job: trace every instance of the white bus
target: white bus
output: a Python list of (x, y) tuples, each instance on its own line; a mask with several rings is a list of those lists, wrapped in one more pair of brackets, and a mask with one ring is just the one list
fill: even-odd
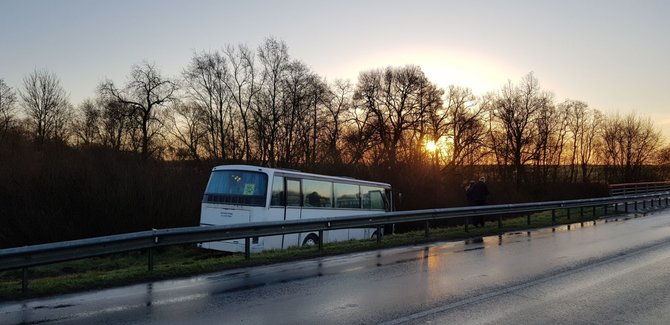
[[(241, 223), (276, 221), (370, 214), (391, 211), (392, 203), (391, 186), (386, 183), (359, 180), (352, 178), (327, 176), (296, 171), (243, 165), (224, 165), (213, 168), (202, 202), (200, 226), (243, 224)], [(324, 231), (321, 239), (316, 232), (252, 238), (250, 252), (256, 252), (271, 249), (281, 249), (291, 246), (308, 245), (353, 239), (373, 238), (378, 235), (375, 227), (361, 229), (347, 229)], [(234, 252), (245, 252), (245, 239), (236, 240), (202, 243), (203, 248)]]

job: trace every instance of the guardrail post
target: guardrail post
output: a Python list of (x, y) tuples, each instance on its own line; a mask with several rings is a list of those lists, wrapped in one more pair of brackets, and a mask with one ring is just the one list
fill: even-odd
[(624, 208), (626, 213), (630, 212), (629, 211), (628, 206), (628, 202), (624, 202)]
[(651, 208), (653, 209), (655, 207), (654, 200), (652, 197), (650, 200)]
[(531, 214), (529, 214), (531, 213), (527, 214), (527, 225), (531, 225)]
[(646, 200), (643, 199), (642, 201), (642, 205), (644, 206), (642, 206), (643, 210), (646, 210)]
[(638, 207), (638, 201), (636, 201), (638, 200), (634, 201), (634, 209), (637, 213)]
[(425, 237), (429, 237), (429, 222), (427, 219), (424, 224)]
[(596, 206), (592, 206), (592, 216), (595, 220), (596, 216)]
[(464, 223), (464, 230), (466, 233), (469, 232), (468, 225), (469, 227), (469, 217), (467, 216), (465, 216)]
[(151, 272), (154, 270), (154, 263), (153, 248), (148, 248), (148, 271)]
[(249, 237), (246, 237), (245, 240), (245, 260), (250, 260), (250, 249), (251, 241)]
[(567, 213), (567, 219), (570, 220), (571, 218), (571, 208), (568, 208), (566, 209)]
[[(318, 233), (319, 238), (318, 243), (318, 249), (320, 252), (323, 251), (323, 230), (319, 230)], [(380, 227), (378, 225), (378, 241), (381, 235)]]
[(28, 288), (28, 283), (27, 268), (23, 268), (22, 271), (22, 292), (27, 292)]
[(503, 227), (502, 222), (502, 215), (498, 215), (498, 228), (501, 229)]
[(603, 207), (603, 215), (607, 215), (608, 213), (608, 206), (606, 203)]
[(618, 203), (614, 203), (614, 210), (615, 214), (618, 213)]
[(583, 220), (584, 218), (584, 208), (582, 207), (580, 207), (580, 219)]
[(382, 236), (382, 228), (381, 226), (377, 226), (377, 236), (376, 241), (379, 246), (381, 244)]

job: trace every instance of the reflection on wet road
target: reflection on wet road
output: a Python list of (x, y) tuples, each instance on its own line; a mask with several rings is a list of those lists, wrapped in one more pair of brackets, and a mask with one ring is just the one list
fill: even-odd
[[(670, 268), (670, 212), (660, 212), (654, 215), (617, 221), (577, 224), (550, 229), (493, 236), (452, 243), (441, 243), (376, 251), (254, 268), (241, 269), (180, 280), (166, 281), (114, 289), (13, 303), (0, 304), (0, 324), (89, 324), (93, 323), (118, 324), (136, 323), (177, 324), (285, 324), (308, 323), (336, 324), (469, 323), (592, 323), (604, 320), (629, 322), (625, 315), (654, 322), (670, 314)], [(637, 307), (630, 311), (630, 298)], [(654, 298), (654, 303), (644, 301), (645, 297)]]

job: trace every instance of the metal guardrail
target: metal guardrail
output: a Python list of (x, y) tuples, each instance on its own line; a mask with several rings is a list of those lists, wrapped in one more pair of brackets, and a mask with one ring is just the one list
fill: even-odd
[[(562, 201), (558, 201), (451, 208), (392, 212), (376, 214), (288, 221), (251, 223), (237, 225), (219, 226), (171, 228), (60, 242), (4, 249), (0, 249), (0, 270), (24, 269), (24, 291), (27, 287), (26, 268), (36, 266), (72, 260), (138, 250), (149, 250), (149, 270), (153, 268), (152, 248), (177, 245), (244, 238), (246, 243), (246, 255), (249, 259), (250, 238), (266, 236), (318, 231), (321, 239), (324, 231), (351, 228), (381, 228), (383, 225), (425, 221), (427, 228), (429, 221), (449, 219), (462, 219), (467, 232), (469, 217), (498, 215), (498, 228), (502, 227), (502, 215), (528, 214), (528, 224), (530, 224), (530, 212), (552, 211), (552, 221), (555, 222), (555, 210), (564, 209), (604, 206), (607, 212), (608, 206), (613, 206), (616, 211), (622, 203), (626, 213), (632, 202), (637, 210), (640, 201), (645, 209), (647, 203), (668, 206), (670, 192), (650, 194)], [(381, 241), (381, 235), (376, 240)]]
[(661, 182), (651, 182), (629, 183), (612, 184), (608, 185), (609, 192), (610, 196), (630, 195), (643, 194), (647, 194), (659, 192), (663, 192), (670, 191), (670, 181), (663, 181)]

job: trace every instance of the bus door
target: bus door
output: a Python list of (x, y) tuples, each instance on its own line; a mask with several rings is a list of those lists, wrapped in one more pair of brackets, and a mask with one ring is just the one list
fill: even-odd
[[(301, 219), (302, 207), (302, 196), (301, 183), (300, 179), (285, 178), (285, 187), (284, 185), (286, 195), (284, 211), (284, 221), (293, 220), (297, 220)], [(282, 248), (286, 248), (290, 246), (296, 246), (300, 245), (299, 240), (299, 234), (287, 234), (283, 236), (282, 244)]]

